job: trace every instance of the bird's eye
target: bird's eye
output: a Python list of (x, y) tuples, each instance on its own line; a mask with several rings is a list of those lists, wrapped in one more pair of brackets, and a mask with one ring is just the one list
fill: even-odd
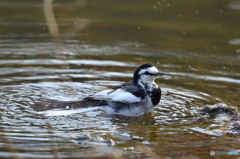
[(143, 74), (148, 75), (155, 75), (153, 74), (152, 74), (147, 71)]

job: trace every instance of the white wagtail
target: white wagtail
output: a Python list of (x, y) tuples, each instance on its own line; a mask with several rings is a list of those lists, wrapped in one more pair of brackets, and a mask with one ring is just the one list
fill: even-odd
[(153, 81), (159, 76), (165, 75), (164, 73), (158, 72), (157, 68), (150, 64), (143, 64), (137, 68), (133, 75), (133, 80), (122, 84), (122, 85), (115, 87), (95, 93), (86, 98), (85, 97), (85, 102), (91, 100), (100, 102), (100, 109), (104, 110), (108, 113), (113, 114), (119, 114), (129, 116), (136, 116), (141, 115), (150, 111), (159, 104), (161, 97), (161, 88)]
[(80, 101), (62, 101), (54, 100), (46, 98), (41, 98), (33, 105), (34, 109), (39, 111), (43, 110), (56, 109), (67, 109), (84, 108), (88, 108), (92, 107), (91, 111), (92, 110), (100, 109), (110, 114), (119, 114), (127, 116), (136, 116), (141, 115), (150, 111), (157, 106), (160, 101), (161, 97), (161, 88), (153, 81), (159, 76), (165, 75), (164, 73), (158, 72), (157, 68), (150, 64), (143, 64), (137, 68), (133, 75), (133, 80), (122, 84), (122, 85), (98, 92), (91, 95), (87, 97)]

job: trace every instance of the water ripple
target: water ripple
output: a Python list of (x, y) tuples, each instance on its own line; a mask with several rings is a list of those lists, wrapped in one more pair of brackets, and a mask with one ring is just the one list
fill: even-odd
[(136, 64), (134, 63), (127, 63), (123, 62), (113, 61), (101, 60), (103, 61), (95, 60), (66, 60), (48, 59), (36, 59), (32, 60), (28, 59), (29, 60), (23, 59), (25, 60), (0, 60), (0, 64), (3, 65), (14, 65), (20, 63), (18, 64), (25, 65), (40, 65), (38, 64), (45, 65), (54, 65), (52, 64), (61, 65), (73, 64), (76, 65), (85, 65), (102, 66), (113, 66), (136, 67)]

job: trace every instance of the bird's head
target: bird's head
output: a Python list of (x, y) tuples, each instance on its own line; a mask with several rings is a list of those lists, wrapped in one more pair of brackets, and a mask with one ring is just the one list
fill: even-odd
[(164, 73), (158, 72), (158, 69), (152, 65), (147, 63), (145, 64), (143, 64), (140, 66), (138, 68), (134, 73), (134, 82), (136, 83), (141, 82), (145, 84), (152, 84), (157, 77), (160, 76), (164, 75)]

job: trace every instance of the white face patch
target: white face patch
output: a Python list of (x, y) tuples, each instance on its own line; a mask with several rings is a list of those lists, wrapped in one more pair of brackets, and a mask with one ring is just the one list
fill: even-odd
[(150, 85), (154, 84), (154, 79), (158, 76), (148, 75), (144, 73), (147, 72), (151, 74), (155, 74), (159, 71), (158, 70), (157, 68), (153, 66), (154, 67), (148, 67), (150, 68), (143, 69), (139, 71), (140, 79), (141, 82), (146, 84)]
[(150, 73), (151, 74), (156, 74), (158, 71), (159, 70), (155, 67), (153, 66), (145, 69), (143, 69), (139, 71), (139, 75), (145, 73), (146, 71)]

